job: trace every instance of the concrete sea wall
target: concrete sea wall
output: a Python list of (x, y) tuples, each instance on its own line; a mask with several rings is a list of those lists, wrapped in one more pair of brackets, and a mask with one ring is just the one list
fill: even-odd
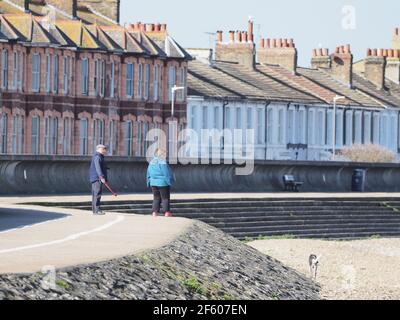
[[(369, 164), (313, 162), (267, 161), (256, 162), (253, 174), (246, 176), (236, 176), (236, 165), (172, 165), (177, 182), (174, 187), (174, 192), (275, 192), (283, 190), (282, 178), (284, 174), (292, 174), (299, 180), (305, 183), (301, 191), (310, 192), (344, 192), (351, 191), (351, 183), (353, 171), (360, 168), (367, 170), (366, 187), (366, 192), (400, 192), (400, 166), (396, 164)], [(88, 170), (90, 163), (90, 157), (66, 157), (0, 156), (0, 194), (73, 194), (90, 192), (90, 186), (88, 182)], [(146, 175), (147, 163), (144, 159), (120, 158), (111, 158), (107, 159), (110, 172), (109, 183), (119, 193), (148, 192), (146, 185)]]

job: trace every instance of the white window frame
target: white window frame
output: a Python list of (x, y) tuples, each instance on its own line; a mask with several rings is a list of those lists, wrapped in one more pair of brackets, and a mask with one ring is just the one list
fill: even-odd
[(87, 58), (83, 58), (82, 60), (81, 58), (81, 94), (86, 96), (89, 95), (89, 61)]
[(32, 92), (37, 93), (41, 92), (40, 91), (40, 72), (41, 58), (40, 54), (36, 53), (32, 55)]
[(2, 50), (1, 65), (1, 87), (3, 90), (7, 90), (8, 88), (8, 51), (5, 49)]
[(59, 88), (59, 59), (58, 55), (53, 55), (53, 78), (52, 76), (53, 80), (52, 91), (54, 94), (58, 94)]
[(134, 67), (133, 63), (128, 63), (126, 66), (126, 96), (129, 98), (133, 98), (134, 90)]

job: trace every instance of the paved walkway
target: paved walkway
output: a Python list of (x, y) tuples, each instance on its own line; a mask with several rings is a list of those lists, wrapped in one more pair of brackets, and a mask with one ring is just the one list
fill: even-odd
[[(172, 241), (189, 227), (192, 222), (188, 219), (159, 217), (155, 219), (150, 216), (111, 214), (104, 216), (93, 216), (86, 211), (7, 204), (11, 201), (1, 198), (0, 206), (0, 274), (11, 273), (32, 273), (41, 271), (44, 266), (52, 266), (59, 268), (105, 261), (162, 247)], [(85, 201), (88, 197), (79, 197), (74, 200)], [(66, 200), (58, 197), (58, 201)], [(40, 201), (44, 199), (34, 198)], [(11, 219), (14, 214), (15, 219)]]
[[(89, 202), (91, 197), (85, 196), (9, 197), (0, 197), (0, 273), (29, 273), (41, 271), (44, 266), (52, 266), (59, 268), (104, 261), (161, 247), (167, 244), (184, 232), (193, 222), (189, 220), (180, 218), (169, 218), (160, 217), (155, 219), (150, 216), (128, 215), (112, 213), (102, 216), (93, 216), (86, 211), (72, 209), (52, 208), (45, 208), (34, 205), (27, 205), (23, 203), (48, 202), (54, 203), (61, 202)], [(370, 198), (379, 197), (400, 197), (400, 194), (387, 194), (383, 193), (369, 194), (332, 194), (300, 193), (264, 194), (174, 194), (172, 199), (218, 199), (241, 198), (269, 198), (274, 199), (330, 197), (335, 198), (362, 197)], [(104, 196), (103, 201), (140, 200), (151, 200), (151, 195), (123, 195), (116, 198), (109, 196)]]

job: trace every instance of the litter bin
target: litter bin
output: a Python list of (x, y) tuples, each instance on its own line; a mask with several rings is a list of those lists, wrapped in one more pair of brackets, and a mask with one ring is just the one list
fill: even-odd
[(358, 169), (354, 170), (352, 178), (352, 191), (355, 192), (363, 192), (365, 191), (366, 171), (367, 170), (361, 169)]

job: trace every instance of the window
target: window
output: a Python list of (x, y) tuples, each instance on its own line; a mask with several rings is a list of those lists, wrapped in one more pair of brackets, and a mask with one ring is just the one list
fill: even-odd
[(141, 153), (142, 156), (146, 156), (146, 153), (149, 147), (149, 141), (147, 141), (147, 135), (149, 131), (149, 124), (148, 122), (144, 122), (143, 125), (143, 143), (140, 145), (144, 148), (143, 149)]
[(263, 129), (264, 125), (263, 120), (263, 110), (259, 109), (257, 109), (257, 131), (256, 135), (257, 139), (257, 144), (261, 145), (264, 144), (264, 138)]
[(126, 96), (130, 98), (134, 97), (133, 96), (134, 88), (133, 89), (134, 77), (134, 68), (132, 63), (128, 64), (127, 65), (127, 69), (126, 88)]
[(36, 154), (35, 155), (39, 154), (39, 148), (40, 144), (39, 140), (40, 128), (40, 119), (38, 116), (34, 116), (32, 118), (31, 140), (31, 146), (32, 154)]
[(112, 97), (113, 98), (115, 94), (115, 63), (113, 62), (111, 63), (110, 78), (110, 97)]
[(328, 148), (332, 148), (333, 144), (333, 110), (329, 110), (327, 111), (327, 115), (326, 128), (327, 126), (326, 135), (326, 143), (328, 147)]
[(88, 78), (89, 70), (88, 59), (82, 59), (81, 62), (81, 91), (82, 95), (88, 95), (89, 81), (89, 76)]
[(100, 88), (100, 93), (101, 97), (103, 97), (105, 96), (106, 78), (106, 65), (105, 61), (101, 61), (101, 71)]
[(52, 56), (48, 55), (46, 57), (46, 63), (45, 80), (45, 89), (46, 93), (50, 93), (51, 89), (51, 57)]
[(2, 52), (2, 56), (1, 63), (2, 64), (1, 69), (2, 70), (1, 75), (1, 81), (2, 81), (1, 85), (2, 89), (7, 89), (8, 87), (8, 52), (7, 50), (3, 50)]
[(387, 147), (388, 145), (388, 115), (386, 114), (382, 114), (380, 118), (380, 142), (379, 140), (380, 145)]
[(202, 110), (202, 129), (208, 129), (208, 107), (206, 106), (204, 106)]
[(72, 119), (70, 118), (64, 118), (63, 125), (63, 153), (64, 155), (68, 155), (71, 154), (71, 125)]
[(26, 55), (20, 52), (18, 56), (19, 60), (18, 62), (19, 66), (19, 74), (18, 87), (21, 92), (25, 87), (24, 86), (25, 72), (24, 68), (25, 64), (25, 59)]
[(361, 144), (362, 142), (362, 114), (359, 110), (358, 112), (355, 112), (355, 122), (354, 139), (354, 143), (357, 144)]
[(99, 62), (100, 61), (96, 60), (94, 62), (94, 79), (93, 83), (94, 95), (97, 96), (99, 95)]
[(139, 64), (138, 69), (138, 97), (141, 98), (142, 98), (143, 92), (143, 65), (141, 64)]
[(14, 52), (13, 55), (13, 69), (12, 88), (13, 90), (17, 90), (18, 89), (19, 73), (19, 54), (18, 52)]
[(272, 109), (268, 109), (267, 114), (267, 138), (268, 144), (273, 144), (274, 140), (273, 136), (274, 124), (274, 114), (273, 116), (274, 110)]
[(213, 129), (219, 129), (220, 127), (220, 119), (219, 114), (220, 116), (219, 107), (214, 107), (213, 124)]
[(156, 65), (154, 67), (154, 80), (153, 87), (154, 101), (158, 101), (159, 99), (159, 67), (160, 66)]
[[(253, 115), (252, 108), (247, 108), (246, 117), (247, 122), (246, 129), (250, 130), (253, 129), (254, 129), (253, 120)], [(249, 136), (247, 136), (247, 132), (245, 133), (243, 133), (243, 138), (246, 134), (247, 139), (247, 143), (250, 143), (251, 141), (251, 137)]]
[(149, 64), (145, 64), (145, 72), (144, 89), (144, 99), (147, 100), (148, 100), (149, 96), (150, 86), (150, 66)]
[(68, 94), (69, 82), (69, 74), (70, 62), (70, 58), (68, 57), (64, 57), (63, 62), (64, 60), (63, 67), (63, 92), (64, 94)]
[[(186, 88), (186, 68), (180, 68), (180, 85), (181, 87)], [(179, 90), (178, 97), (180, 101), (184, 101), (185, 95), (185, 90)]]
[(12, 153), (15, 154), (22, 154), (23, 152), (24, 138), (24, 119), (22, 116), (18, 115), (14, 115), (13, 117), (12, 132)]
[(336, 119), (336, 144), (338, 147), (342, 147), (344, 143), (344, 111), (342, 110), (337, 110)]
[(109, 150), (108, 150), (110, 155), (114, 155), (115, 143), (116, 139), (117, 140), (115, 136), (116, 130), (116, 121), (110, 121), (109, 124)]
[(308, 140), (311, 146), (316, 144), (315, 133), (315, 127), (316, 123), (315, 122), (315, 110), (313, 109), (309, 109), (308, 114)]
[(326, 141), (325, 119), (325, 115), (324, 111), (320, 110), (319, 110), (317, 114), (317, 124), (316, 122), (317, 129), (317, 133), (316, 131), (317, 137), (317, 145), (322, 146), (324, 146)]
[(7, 143), (8, 121), (8, 117), (6, 113), (1, 113), (0, 116), (0, 153), (5, 154), (7, 153)]
[(140, 122), (137, 122), (138, 127), (137, 130), (137, 152), (138, 156), (142, 156), (142, 145), (144, 144), (143, 135), (143, 122), (139, 121)]
[(370, 144), (372, 141), (372, 134), (371, 136), (372, 130), (372, 121), (371, 114), (370, 112), (366, 112), (364, 115), (364, 119), (363, 136), (363, 143), (366, 144)]
[(307, 144), (307, 127), (306, 110), (302, 108), (303, 109), (299, 109), (298, 118), (298, 127), (297, 125), (298, 131), (298, 142), (302, 144)]
[(282, 109), (280, 109), (278, 113), (278, 143), (280, 144), (284, 144), (285, 142), (285, 135), (284, 137), (285, 132), (284, 121), (285, 123), (284, 114), (284, 110)]
[(232, 129), (232, 115), (231, 108), (229, 107), (227, 107), (225, 113), (226, 111), (225, 118), (225, 127), (228, 129)]
[(172, 101), (172, 89), (176, 84), (176, 69), (175, 67), (171, 67), (169, 68), (168, 81), (168, 91), (169, 101)]
[(80, 154), (83, 155), (87, 155), (88, 153), (88, 119), (81, 119), (80, 122)]
[(242, 127), (242, 112), (241, 108), (236, 108), (236, 124), (235, 128), (237, 129), (241, 129)]
[(132, 144), (133, 140), (133, 126), (132, 121), (127, 121), (124, 123), (125, 129), (124, 135), (125, 137), (125, 151), (127, 156), (132, 156), (133, 154), (133, 148)]
[(36, 93), (40, 92), (40, 55), (38, 54), (34, 54), (32, 57), (32, 91)]
[(347, 111), (345, 114), (345, 119), (346, 123), (345, 128), (345, 144), (349, 146), (353, 144), (353, 111)]
[(288, 125), (287, 123), (288, 129), (288, 143), (295, 143), (295, 137), (294, 133), (295, 133), (294, 127), (295, 115), (295, 110), (293, 109), (289, 109), (288, 112)]
[(97, 119), (93, 121), (93, 152), (96, 152), (96, 149), (97, 145), (102, 144), (104, 144), (104, 121), (99, 119)]
[(373, 118), (373, 143), (375, 144), (379, 144), (380, 140), (380, 114), (378, 113), (374, 113)]
[(53, 58), (53, 93), (57, 94), (58, 93), (59, 79), (59, 57), (56, 55), (54, 55)]

